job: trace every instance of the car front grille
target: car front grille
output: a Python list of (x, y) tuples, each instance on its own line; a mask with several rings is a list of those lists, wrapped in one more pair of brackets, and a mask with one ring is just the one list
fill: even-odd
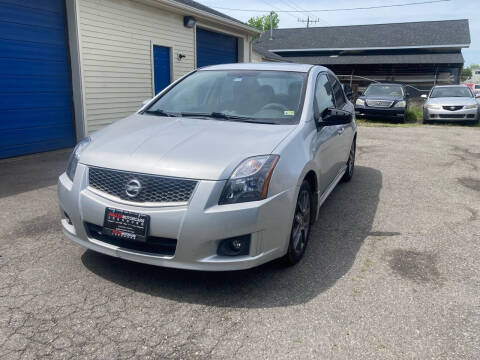
[(463, 109), (463, 106), (443, 106), (443, 108), (444, 110), (455, 111)]
[(175, 239), (148, 236), (145, 242), (122, 239), (112, 236), (106, 235), (102, 233), (102, 227), (91, 223), (86, 222), (85, 226), (88, 236), (89, 237), (99, 241), (125, 249), (158, 255), (171, 256), (175, 254), (177, 244), (177, 240)]
[[(186, 179), (167, 177), (130, 172), (94, 167), (89, 167), (89, 187), (98, 191), (120, 199), (138, 203), (159, 203), (184, 204), (188, 202), (195, 188), (197, 181)], [(138, 192), (127, 194), (127, 186), (133, 182), (137, 185)]]
[(367, 105), (371, 107), (377, 107), (386, 108), (391, 107), (391, 106), (393, 103), (393, 101), (385, 100), (368, 100), (367, 98), (366, 103)]
[(466, 115), (462, 114), (439, 114), (439, 118), (448, 119), (458, 119), (469, 118)]

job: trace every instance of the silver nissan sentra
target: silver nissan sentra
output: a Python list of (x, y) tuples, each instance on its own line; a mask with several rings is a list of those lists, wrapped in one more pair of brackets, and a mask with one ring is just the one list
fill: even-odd
[(286, 264), (296, 264), (303, 256), (309, 239), (311, 225), (317, 217), (319, 208), (340, 180), (348, 181), (352, 178), (355, 158), (356, 130), (354, 107), (347, 99), (336, 76), (326, 68), (319, 66), (273, 63), (257, 64), (235, 64), (211, 66), (193, 71), (172, 84), (143, 106), (138, 112), (103, 129), (82, 140), (73, 151), (66, 170), (59, 178), (58, 194), (61, 208), (63, 230), (67, 237), (85, 247), (101, 253), (143, 263), (176, 268), (216, 271), (246, 269), (281, 257)]

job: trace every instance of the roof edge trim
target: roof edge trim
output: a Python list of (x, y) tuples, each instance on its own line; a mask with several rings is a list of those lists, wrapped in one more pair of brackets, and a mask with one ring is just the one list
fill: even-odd
[(226, 24), (234, 28), (240, 29), (246, 32), (251, 35), (261, 34), (261, 31), (248, 25), (241, 22), (236, 22), (227, 18), (217, 15), (186, 5), (180, 3), (173, 0), (161, 0), (163, 1), (155, 0), (134, 0), (136, 1), (152, 5), (163, 6), (168, 6), (192, 13), (192, 15), (197, 15)]
[(458, 44), (436, 45), (412, 46), (405, 46), (383, 47), (369, 47), (347, 48), (310, 48), (288, 49), (269, 49), (268, 51), (277, 53), (278, 52), (294, 52), (317, 51), (344, 51), (367, 50), (371, 50), (394, 49), (417, 49), (440, 48), (466, 48), (470, 47), (470, 43), (466, 44)]

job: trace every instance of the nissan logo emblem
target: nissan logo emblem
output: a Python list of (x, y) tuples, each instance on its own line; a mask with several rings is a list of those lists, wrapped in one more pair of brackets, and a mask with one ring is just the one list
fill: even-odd
[(125, 190), (126, 195), (131, 198), (133, 198), (137, 196), (140, 192), (142, 188), (142, 186), (138, 179), (131, 179), (127, 184)]

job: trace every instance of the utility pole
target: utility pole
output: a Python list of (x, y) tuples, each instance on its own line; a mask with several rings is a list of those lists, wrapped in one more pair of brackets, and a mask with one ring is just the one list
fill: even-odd
[(304, 19), (298, 19), (298, 22), (306, 23), (307, 24), (307, 28), (309, 28), (310, 24), (311, 23), (315, 23), (320, 22), (320, 19), (316, 18), (318, 19), (310, 19), (310, 18), (308, 15), (306, 20)]
[(272, 16), (273, 12), (272, 10), (270, 13), (270, 40), (273, 40), (273, 20)]

